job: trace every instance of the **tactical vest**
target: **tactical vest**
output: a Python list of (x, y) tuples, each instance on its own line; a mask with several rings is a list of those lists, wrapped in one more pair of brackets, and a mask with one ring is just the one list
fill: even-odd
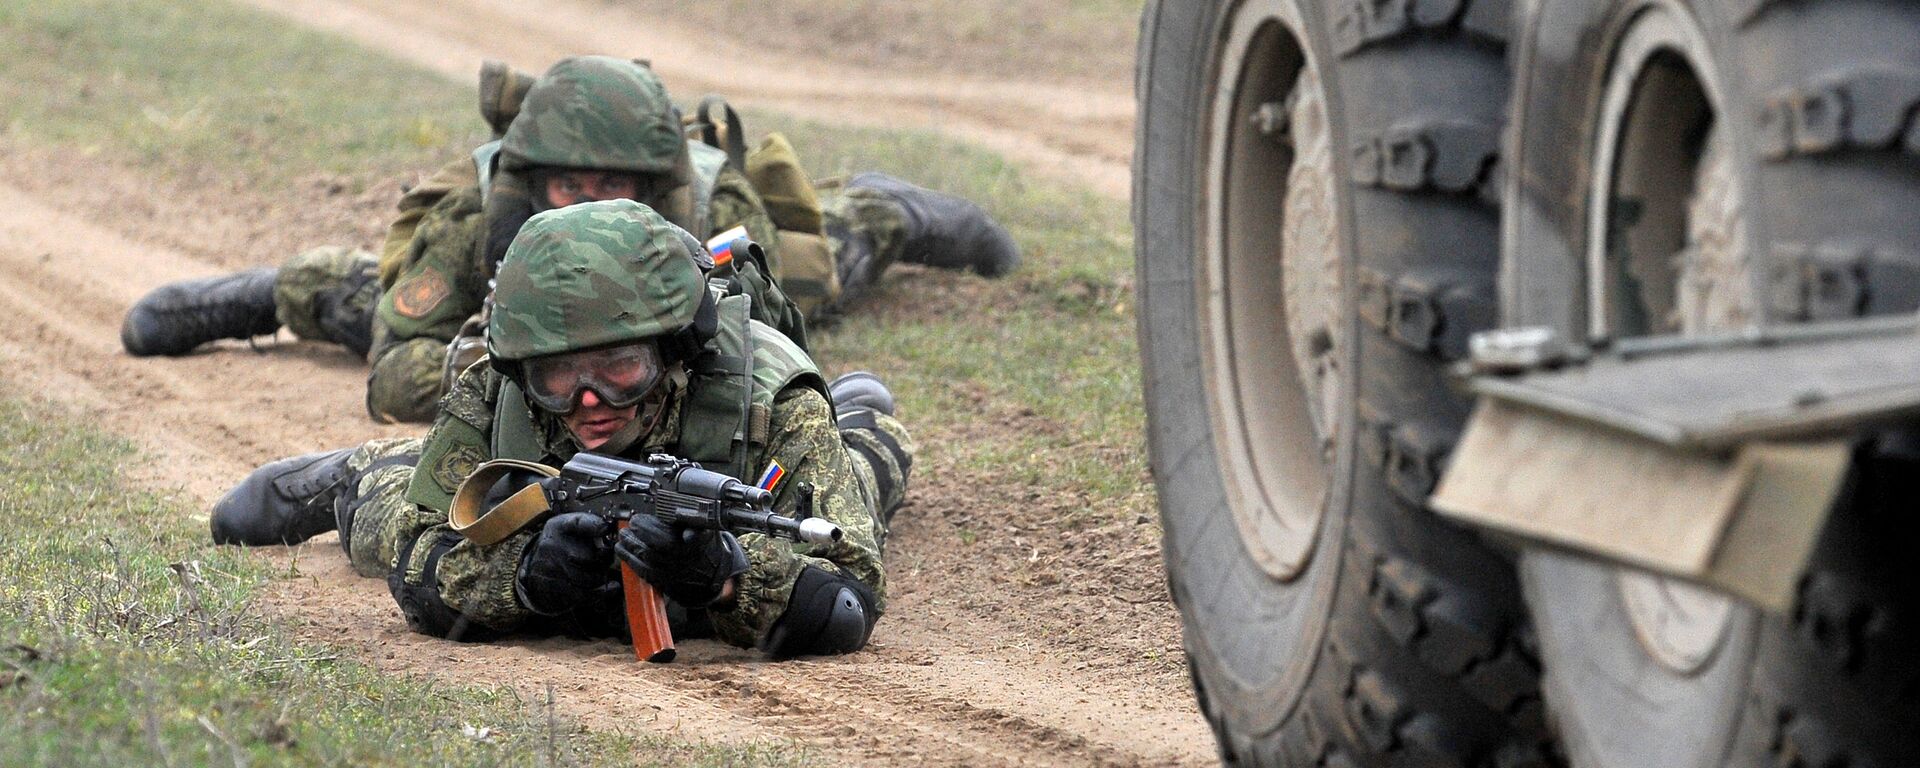
[(690, 226), (682, 225), (688, 231), (705, 233), (711, 230), (711, 201), (719, 175), (728, 162), (728, 156), (724, 151), (699, 142), (688, 142), (688, 152), (694, 171), (694, 181), (692, 185), (692, 209)]
[[(774, 398), (784, 389), (794, 385), (812, 387), (831, 403), (824, 378), (806, 353), (772, 328), (750, 319), (751, 299), (745, 295), (728, 295), (716, 284), (718, 332), (688, 364), (688, 386), (683, 398), (679, 440), (669, 452), (751, 484), (763, 468), (748, 465), (753, 457), (763, 452), (770, 436), (770, 420)], [(510, 380), (504, 381), (495, 404), (491, 451), (493, 458), (539, 462), (547, 453), (534, 417), (519, 386)]]

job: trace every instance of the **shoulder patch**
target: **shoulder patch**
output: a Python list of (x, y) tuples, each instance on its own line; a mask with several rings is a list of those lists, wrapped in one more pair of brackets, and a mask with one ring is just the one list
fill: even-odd
[(417, 320), (425, 317), (441, 304), (452, 292), (451, 282), (438, 270), (429, 266), (416, 275), (406, 278), (394, 286), (394, 310), (404, 317)]
[(443, 455), (432, 469), (432, 475), (435, 482), (448, 493), (453, 493), (486, 457), (480, 447), (475, 445), (461, 445), (453, 448)]

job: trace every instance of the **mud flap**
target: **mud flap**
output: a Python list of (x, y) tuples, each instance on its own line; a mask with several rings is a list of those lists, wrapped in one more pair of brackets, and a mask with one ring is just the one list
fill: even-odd
[[(1707, 584), (1777, 612), (1788, 609), (1817, 537), (1849, 471), (1853, 443), (1875, 426), (1914, 420), (1920, 412), (1920, 323), (1910, 316), (1760, 330), (1719, 337), (1652, 338), (1620, 342), (1599, 354), (1583, 351), (1532, 354), (1558, 347), (1544, 330), (1483, 333), (1473, 340), (1475, 368), (1493, 372), (1471, 381), (1481, 401), (1430, 504), (1443, 515), (1540, 545), (1564, 548)], [(1525, 359), (1532, 372), (1504, 366), (1508, 359)]]
[(1437, 511), (1460, 522), (1524, 539), (1529, 544), (1569, 549), (1705, 584), (1776, 612), (1790, 608), (1797, 583), (1849, 466), (1851, 443), (1847, 440), (1747, 444), (1728, 452), (1683, 451), (1635, 435), (1555, 413), (1487, 398), (1476, 412), (1431, 503)]

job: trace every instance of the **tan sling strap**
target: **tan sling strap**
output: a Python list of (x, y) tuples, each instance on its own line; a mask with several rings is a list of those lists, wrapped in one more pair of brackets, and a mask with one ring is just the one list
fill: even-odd
[(497, 481), (514, 470), (531, 471), (547, 477), (559, 476), (559, 470), (540, 463), (510, 459), (498, 459), (482, 463), (457, 489), (449, 509), (449, 524), (453, 530), (475, 544), (490, 545), (501, 541), (547, 512), (551, 509), (539, 485), (528, 485), (491, 509), (481, 510), (486, 494)]

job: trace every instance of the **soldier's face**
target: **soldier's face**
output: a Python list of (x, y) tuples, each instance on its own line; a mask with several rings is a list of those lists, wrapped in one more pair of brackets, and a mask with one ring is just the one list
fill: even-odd
[(564, 423), (585, 450), (596, 450), (637, 417), (639, 408), (638, 404), (616, 409), (603, 402), (592, 389), (583, 389), (579, 395), (578, 406), (570, 413), (562, 417)]
[(546, 178), (545, 189), (546, 200), (552, 208), (559, 208), (580, 203), (618, 199), (639, 199), (640, 185), (638, 178), (632, 174), (582, 170), (569, 170), (554, 173)]

